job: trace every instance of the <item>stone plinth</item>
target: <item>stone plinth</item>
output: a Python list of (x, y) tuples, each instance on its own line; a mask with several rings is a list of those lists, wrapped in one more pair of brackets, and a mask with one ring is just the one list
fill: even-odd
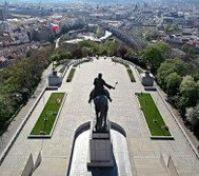
[[(110, 132), (110, 127), (108, 124), (107, 127), (108, 127), (106, 131), (102, 132), (96, 132), (94, 128), (94, 125), (92, 125), (91, 132), (91, 137), (89, 141), (89, 160), (87, 164), (88, 168), (97, 167), (112, 167), (114, 166), (113, 151), (111, 139)], [(95, 124), (94, 121), (93, 124)]]

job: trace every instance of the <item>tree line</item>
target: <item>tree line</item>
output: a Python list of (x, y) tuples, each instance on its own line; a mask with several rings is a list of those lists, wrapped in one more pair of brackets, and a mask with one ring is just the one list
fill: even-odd
[(199, 135), (199, 129), (198, 131), (199, 123), (199, 70), (192, 66), (190, 62), (183, 61), (182, 59), (177, 58), (173, 58), (172, 49), (166, 43), (160, 42), (159, 43), (151, 45), (144, 49), (140, 54), (140, 56), (144, 63), (149, 67), (156, 77), (158, 83), (163, 90), (167, 93), (168, 97), (168, 101), (174, 105), (179, 111), (184, 120), (190, 124), (197, 135)]
[(65, 59), (78, 59), (83, 57), (96, 56), (117, 56), (135, 63), (145, 68), (150, 68), (157, 80), (157, 82), (160, 86), (168, 95), (168, 101), (172, 103), (179, 111), (184, 119), (191, 125), (196, 133), (199, 134), (197, 130), (199, 126), (199, 71), (189, 63), (173, 56), (172, 49), (166, 43), (160, 42), (150, 45), (141, 51), (140, 52), (136, 52), (120, 41), (114, 38), (113, 38), (102, 43), (88, 40), (73, 44), (66, 44), (63, 42), (58, 49), (47, 48), (37, 51), (33, 51), (28, 54), (29, 58), (22, 59), (13, 65), (0, 71), (0, 127), (8, 121), (21, 105), (26, 103), (29, 98), (40, 81), (42, 72), (50, 62), (54, 61), (58, 62)]
[(40, 81), (43, 70), (47, 67), (49, 63), (49, 59), (48, 58), (50, 54), (51, 50), (51, 47), (47, 47), (39, 50), (34, 50), (29, 53), (30, 57), (28, 58), (24, 58), (17, 61), (17, 63), (10, 66), (6, 68), (0, 70), (0, 126), (2, 129), (20, 107), (21, 105), (25, 104), (32, 94)]
[(125, 43), (122, 43), (116, 39), (112, 39), (101, 43), (102, 42), (97, 42), (89, 40), (85, 40), (80, 42), (76, 44), (61, 44), (60, 48), (56, 49), (52, 55), (51, 58), (52, 61), (59, 61), (65, 59), (69, 59), (73, 58), (74, 59), (78, 59), (83, 57), (100, 56), (116, 56), (124, 58), (133, 58), (131, 57), (135, 56), (135, 52), (124, 44)]

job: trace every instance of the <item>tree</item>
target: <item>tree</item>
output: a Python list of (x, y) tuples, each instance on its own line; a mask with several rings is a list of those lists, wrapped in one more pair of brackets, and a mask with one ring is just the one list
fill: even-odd
[(118, 53), (121, 58), (124, 58), (127, 52), (127, 48), (124, 46), (120, 46), (118, 50)]
[(168, 32), (169, 34), (179, 32), (181, 31), (179, 27), (177, 26), (179, 25), (173, 24), (172, 25), (170, 24), (168, 25), (167, 25), (165, 30), (167, 34)]
[(166, 43), (162, 42), (158, 42), (158, 43), (147, 48), (143, 51), (142, 57), (144, 61), (145, 61), (147, 65), (151, 66), (152, 71), (156, 72), (159, 67), (161, 63), (165, 61), (165, 59), (169, 59), (170, 57), (170, 51), (171, 49)]
[(137, 56), (135, 52), (132, 50), (128, 48), (127, 51), (127, 53), (125, 55), (125, 59), (127, 59), (131, 60), (131, 59), (136, 57)]
[(48, 36), (48, 40), (52, 45), (54, 43), (55, 37), (53, 34), (51, 34)]
[(179, 89), (180, 84), (182, 80), (182, 77), (175, 72), (173, 73), (171, 73), (165, 78), (166, 82), (166, 88), (168, 95), (172, 95), (172, 96), (177, 94), (177, 93)]
[(193, 127), (197, 126), (199, 123), (199, 102), (195, 107), (187, 108), (186, 111), (186, 119), (190, 122)]
[(165, 78), (170, 74), (176, 71), (175, 69), (175, 65), (170, 63), (169, 61), (166, 61), (162, 63), (157, 72), (157, 78), (158, 82), (163, 89), (166, 89), (166, 82)]
[(82, 56), (84, 57), (91, 56), (92, 53), (92, 49), (87, 47), (82, 47)]
[(50, 53), (48, 49), (40, 49), (42, 50), (31, 52), (30, 54), (30, 58), (26, 59), (22, 59), (18, 61), (14, 64), (5, 68), (0, 71), (0, 125), (3, 126), (7, 120), (9, 120), (19, 107), (24, 103), (26, 103), (27, 100), (30, 96), (36, 86), (39, 82), (41, 77), (41, 75), (44, 69), (48, 64), (48, 57)]
[(196, 54), (196, 49), (194, 48), (195, 47), (188, 44), (184, 44), (182, 47), (182, 50), (186, 53), (190, 55), (192, 55)]
[(169, 59), (171, 56), (171, 48), (167, 43), (163, 42), (159, 42), (155, 45), (158, 49), (159, 47), (160, 52), (161, 50), (162, 55), (164, 58), (165, 59)]
[(107, 41), (103, 44), (102, 45), (106, 48), (108, 56), (116, 56), (117, 55), (118, 43), (114, 40), (110, 41)]
[(182, 60), (178, 59), (169, 59), (167, 60), (161, 64), (157, 72), (157, 78), (158, 82), (163, 89), (166, 90), (167, 86), (166, 77), (170, 74), (175, 72), (180, 76), (184, 76), (186, 74), (187, 70), (187, 65)]
[(193, 77), (195, 81), (199, 81), (199, 72), (198, 72), (194, 74), (193, 73)]
[(14, 110), (14, 109), (11, 104), (11, 100), (10, 102), (9, 97), (2, 95), (0, 97), (0, 125), (1, 127), (4, 123), (5, 122), (9, 119), (12, 114)]
[(72, 58), (72, 54), (69, 52), (64, 52), (59, 55), (60, 60), (69, 59), (70, 59)]
[(192, 107), (196, 105), (199, 99), (199, 87), (198, 83), (194, 81), (193, 77), (189, 76), (185, 76), (182, 81), (180, 85), (180, 90), (181, 98), (180, 105), (182, 110), (185, 111), (185, 108), (188, 107)]
[(170, 58), (170, 53), (171, 49), (166, 43), (162, 42), (158, 42), (158, 43), (151, 46), (150, 46), (144, 50), (142, 56), (141, 56), (144, 61), (147, 65), (151, 66), (152, 71), (156, 73), (157, 69), (159, 68), (161, 63), (165, 61), (165, 60)]
[(157, 70), (160, 65), (164, 60), (163, 56), (162, 55), (160, 50), (156, 47), (150, 47), (146, 49), (145, 49), (143, 54), (142, 56), (143, 60), (147, 63), (146, 64), (151, 66), (151, 69), (155, 71), (156, 70)]
[(59, 55), (60, 54), (56, 53), (52, 55), (51, 54), (50, 60), (53, 61), (59, 61)]
[(149, 30), (151, 31), (147, 31), (144, 35), (145, 39), (149, 41), (158, 39), (159, 35), (159, 34), (158, 30)]
[(78, 58), (82, 58), (82, 52), (81, 48), (75, 48), (72, 52), (72, 56), (75, 58), (80, 59)]

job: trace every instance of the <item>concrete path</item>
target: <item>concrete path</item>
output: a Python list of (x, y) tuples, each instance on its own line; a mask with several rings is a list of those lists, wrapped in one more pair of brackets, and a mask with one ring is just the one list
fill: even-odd
[[(185, 176), (197, 176), (199, 172), (199, 162), (181, 131), (160, 98), (157, 92), (153, 92), (152, 95), (157, 104), (158, 108), (162, 114), (164, 119), (175, 139), (175, 140), (150, 140), (147, 127), (143, 117), (140, 112), (135, 95), (135, 92), (145, 91), (144, 90), (138, 78), (136, 70), (132, 67), (137, 83), (131, 83), (127, 74), (126, 69), (123, 65), (114, 63), (107, 59), (100, 59), (93, 62), (81, 64), (77, 69), (73, 80), (70, 84), (64, 81), (59, 91), (63, 91), (68, 93), (68, 95), (54, 132), (52, 138), (43, 140), (37, 139), (29, 139), (27, 138), (39, 116), (51, 92), (49, 91), (46, 92), (20, 134), (18, 138), (0, 167), (0, 176), (18, 176), (22, 171), (28, 157), (31, 152), (34, 158), (34, 160), (40, 150), (42, 153), (42, 161), (40, 165), (33, 175), (36, 176), (65, 176), (67, 172), (71, 151), (72, 144), (75, 131), (81, 124), (94, 118), (94, 114), (93, 107), (87, 103), (90, 90), (91, 92), (93, 80), (99, 72), (103, 73), (105, 81), (113, 85), (117, 81), (119, 82), (116, 90), (110, 91), (113, 101), (110, 105), (109, 112), (109, 119), (121, 125), (125, 130), (127, 135), (126, 139), (131, 167), (132, 175), (145, 176), (164, 176), (168, 175), (167, 169), (162, 165), (159, 159), (160, 153), (166, 154), (172, 156), (175, 164), (180, 175)], [(66, 81), (67, 74), (64, 79)], [(79, 152), (84, 152), (84, 150)]]

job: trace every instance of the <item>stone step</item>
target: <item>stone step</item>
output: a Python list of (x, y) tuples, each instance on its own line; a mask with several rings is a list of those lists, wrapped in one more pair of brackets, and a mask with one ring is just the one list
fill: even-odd
[(110, 133), (106, 132), (108, 133), (92, 133), (92, 139), (97, 139), (101, 140), (106, 139), (110, 139)]

